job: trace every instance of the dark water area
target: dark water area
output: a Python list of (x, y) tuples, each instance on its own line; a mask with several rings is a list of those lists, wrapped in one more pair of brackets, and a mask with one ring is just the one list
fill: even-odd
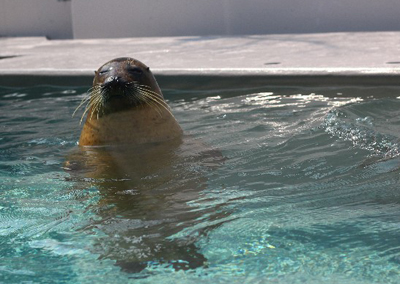
[[(400, 156), (400, 88), (290, 88), (190, 91), (165, 89), (164, 94), (175, 116), (186, 133), (184, 144), (175, 151), (173, 157), (139, 151), (124, 150), (120, 154), (135, 160), (129, 173), (116, 173), (99, 148), (81, 152), (77, 144), (80, 135), (79, 115), (71, 117), (87, 89), (44, 86), (32, 88), (0, 88), (0, 283), (300, 283), (400, 283)], [(65, 163), (75, 155), (95, 157), (89, 161), (109, 168), (105, 171), (88, 170), (82, 175), (64, 169)], [(212, 149), (206, 156), (198, 147), (198, 141)]]

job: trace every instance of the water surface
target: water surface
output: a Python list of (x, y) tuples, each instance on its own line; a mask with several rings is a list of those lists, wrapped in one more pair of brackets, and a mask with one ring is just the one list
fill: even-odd
[[(80, 131), (79, 117), (70, 117), (85, 93), (85, 88), (68, 89), (49, 86), (26, 89), (0, 88), (0, 282), (11, 283), (256, 283), (400, 283), (400, 202), (399, 177), (400, 89), (332, 88), (266, 88), (262, 90), (194, 91), (166, 90), (165, 94), (174, 114), (186, 133), (219, 150), (226, 159), (219, 167), (203, 167), (194, 159), (187, 158), (172, 167), (178, 179), (189, 182), (180, 184), (183, 192), (197, 184), (196, 193), (181, 198), (183, 215), (153, 215), (150, 222), (140, 211), (146, 199), (138, 199), (138, 211), (128, 208), (113, 214), (120, 204), (117, 200), (103, 198), (107, 185), (91, 180), (77, 180), (62, 168), (70, 153), (76, 149)], [(183, 250), (173, 256), (176, 260), (187, 253), (206, 260), (206, 264), (187, 270), (174, 268), (171, 263), (154, 260), (138, 272), (124, 271), (117, 263), (122, 253), (133, 254), (133, 243), (117, 250), (123, 240), (138, 240), (141, 231), (159, 235), (148, 239)], [(133, 188), (124, 188), (123, 194), (144, 196)], [(173, 188), (173, 183), (161, 183), (156, 189)], [(147, 176), (143, 184), (154, 181), (160, 175)], [(158, 245), (154, 243), (144, 243), (152, 248)], [(168, 224), (169, 231), (159, 224)], [(185, 170), (190, 174), (179, 176)], [(163, 210), (169, 209), (167, 201)]]

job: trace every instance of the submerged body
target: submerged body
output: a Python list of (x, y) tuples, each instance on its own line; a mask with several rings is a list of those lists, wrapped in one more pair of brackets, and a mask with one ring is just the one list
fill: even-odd
[[(196, 210), (190, 203), (199, 199), (201, 190), (205, 188), (206, 179), (200, 169), (216, 165), (222, 161), (220, 153), (206, 148), (203, 144), (189, 137), (183, 137), (181, 128), (164, 101), (162, 93), (148, 67), (139, 61), (129, 58), (119, 58), (106, 63), (96, 71), (90, 98), (84, 100), (81, 105), (87, 102), (86, 110), (87, 116), (79, 141), (80, 147), (71, 159), (76, 162), (75, 172), (79, 180), (88, 181), (98, 189), (101, 195), (97, 211), (102, 220), (92, 225), (96, 230), (100, 228), (107, 237), (99, 240), (100, 256), (116, 260), (117, 265), (129, 272), (138, 272), (150, 263), (168, 263), (179, 269), (188, 269), (204, 265), (206, 260), (197, 250), (195, 243), (197, 238), (191, 235), (178, 237), (176, 235), (196, 225), (204, 215), (216, 218), (220, 214), (212, 208), (205, 210)], [(201, 236), (208, 228), (196, 229), (196, 235)], [(71, 162), (68, 167), (74, 168)]]

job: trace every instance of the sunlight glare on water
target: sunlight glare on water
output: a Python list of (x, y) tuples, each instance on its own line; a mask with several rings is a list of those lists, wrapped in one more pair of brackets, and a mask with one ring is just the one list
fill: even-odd
[[(65, 161), (76, 150), (80, 131), (79, 116), (71, 117), (86, 89), (64, 89), (50, 86), (27, 89), (0, 88), (1, 133), (0, 148), (0, 282), (9, 283), (309, 283), (400, 283), (400, 194), (399, 187), (400, 89), (392, 88), (382, 96), (378, 88), (372, 91), (361, 88), (318, 90), (295, 88), (280, 88), (234, 93), (228, 91), (190, 92), (166, 90), (165, 95), (172, 110), (188, 137), (195, 137), (223, 154), (225, 160), (217, 167), (205, 167), (190, 155), (174, 162), (169, 173), (164, 167), (142, 177), (137, 185), (122, 178), (75, 177), (63, 169)], [(203, 262), (188, 270), (175, 268), (188, 263)], [(144, 266), (135, 262), (139, 254), (147, 261)], [(166, 180), (171, 174), (176, 179)]]

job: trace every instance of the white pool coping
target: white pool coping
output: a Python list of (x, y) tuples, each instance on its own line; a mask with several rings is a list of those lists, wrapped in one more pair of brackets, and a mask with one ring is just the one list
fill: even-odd
[(0, 86), (24, 86), (48, 84), (87, 85), (91, 82), (94, 70), (107, 61), (117, 57), (131, 56), (149, 65), (157, 78), (179, 80), (184, 78), (189, 81), (200, 77), (209, 80), (224, 78), (236, 83), (240, 77), (258, 84), (287, 85), (315, 84), (376, 85), (400, 85), (400, 32), (358, 32), (351, 33), (295, 34), (240, 36), (230, 37), (162, 37), (76, 40), (49, 40), (40, 37), (16, 38), (0, 38), (0, 74)]

